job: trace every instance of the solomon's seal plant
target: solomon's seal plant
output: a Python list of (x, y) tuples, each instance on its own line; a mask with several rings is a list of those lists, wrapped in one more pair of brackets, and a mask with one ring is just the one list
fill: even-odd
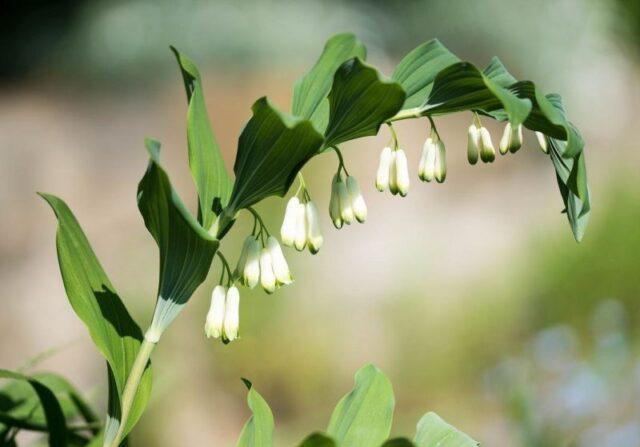
[[(58, 217), (57, 248), (60, 268), (68, 299), (106, 361), (110, 401), (103, 426), (90, 411), (81, 412), (86, 425), (73, 426), (42, 379), (4, 372), (4, 376), (30, 384), (38, 397), (44, 420), (38, 426), (49, 433), (49, 445), (98, 445), (114, 447), (122, 444), (145, 410), (151, 392), (152, 372), (150, 357), (156, 345), (219, 258), (221, 269), (218, 285), (214, 287), (204, 327), (205, 335), (228, 343), (240, 337), (240, 286), (252, 288), (259, 285), (269, 294), (294, 280), (280, 245), (253, 206), (271, 195), (284, 197), (298, 178), (298, 187), (286, 206), (280, 234), (283, 245), (317, 254), (323, 243), (319, 209), (327, 209), (335, 228), (367, 220), (367, 206), (356, 179), (350, 175), (340, 147), (347, 141), (377, 134), (383, 124), (390, 131), (390, 144), (381, 151), (375, 181), (378, 190), (406, 197), (413, 176), (427, 182), (444, 182), (447, 174), (445, 140), (435, 124), (440, 116), (468, 111), (472, 122), (468, 130), (467, 156), (471, 164), (493, 162), (496, 156), (492, 138), (480, 119), (493, 119), (506, 123), (499, 147), (501, 154), (515, 153), (523, 144), (524, 129), (533, 131), (555, 170), (566, 213), (576, 240), (582, 239), (590, 208), (582, 139), (576, 127), (568, 120), (559, 95), (542, 93), (532, 82), (516, 80), (496, 57), (483, 69), (461, 60), (436, 40), (423, 43), (404, 57), (388, 80), (366, 62), (366, 47), (351, 34), (332, 36), (314, 67), (295, 84), (290, 114), (281, 111), (264, 96), (253, 104), (252, 115), (239, 136), (233, 176), (226, 170), (208, 117), (200, 74), (194, 62), (174, 48), (187, 95), (187, 142), (190, 168), (198, 195), (197, 213), (192, 215), (173, 188), (160, 159), (160, 143), (149, 138), (145, 142), (150, 162), (138, 186), (137, 202), (146, 227), (158, 245), (160, 274), (155, 308), (148, 328), (143, 332), (131, 316), (101, 266), (79, 224), (66, 203), (54, 195), (41, 194)], [(339, 404), (327, 431), (332, 440), (322, 435), (311, 438), (302, 445), (379, 446), (388, 435), (388, 424), (370, 418), (369, 405), (380, 404), (378, 393), (357, 392), (358, 387)], [(331, 183), (331, 203), (317, 206), (300, 170), (313, 158), (326, 153), (336, 154), (337, 167)], [(405, 151), (418, 148), (401, 147), (392, 123), (408, 119), (423, 119), (429, 130), (416, 170), (408, 165)], [(233, 269), (221, 250), (221, 243), (238, 218), (253, 218), (253, 229), (246, 237), (239, 260)], [(248, 400), (255, 414), (243, 431), (239, 446), (271, 446), (270, 435), (258, 441), (269, 430), (258, 429), (260, 413), (267, 413), (264, 401), (251, 389)], [(433, 415), (421, 421), (415, 441), (417, 446), (471, 445), (463, 440), (441, 443), (435, 433), (453, 431)], [(375, 369), (367, 368), (358, 374), (358, 383), (372, 381), (378, 388), (388, 386)], [(21, 419), (4, 417), (1, 422), (12, 430), (37, 427), (19, 423)], [(388, 403), (377, 416), (389, 418), (393, 407)], [(388, 441), (385, 445), (413, 445), (407, 440)], [(365, 430), (351, 429), (366, 421), (371, 422)]]

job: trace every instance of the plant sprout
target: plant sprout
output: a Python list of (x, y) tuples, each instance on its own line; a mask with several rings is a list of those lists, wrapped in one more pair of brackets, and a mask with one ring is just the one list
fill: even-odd
[[(83, 445), (121, 446), (144, 412), (151, 392), (152, 370), (149, 358), (160, 339), (213, 267), (216, 255), (222, 265), (219, 280), (213, 290), (204, 330), (207, 337), (219, 338), (226, 344), (239, 338), (241, 286), (252, 288), (258, 285), (269, 294), (293, 281), (282, 247), (253, 206), (270, 196), (284, 197), (298, 178), (298, 187), (287, 203), (280, 232), (282, 243), (299, 251), (319, 252), (324, 240), (319, 222), (319, 209), (301, 171), (312, 158), (328, 152), (336, 154), (337, 167), (331, 183), (330, 217), (335, 228), (366, 220), (368, 210), (357, 180), (350, 175), (340, 147), (347, 141), (377, 134), (384, 124), (391, 134), (391, 143), (381, 151), (375, 181), (377, 189), (405, 197), (409, 192), (414, 169), (408, 165), (406, 153), (392, 124), (405, 119), (424, 119), (430, 128), (416, 171), (420, 181), (444, 183), (447, 174), (445, 136), (439, 133), (436, 121), (442, 115), (470, 111), (472, 123), (468, 130), (467, 156), (470, 164), (494, 162), (496, 155), (491, 136), (480, 119), (493, 119), (506, 123), (498, 149), (504, 155), (521, 149), (524, 129), (534, 131), (541, 147), (554, 167), (567, 216), (576, 240), (582, 239), (590, 208), (582, 139), (576, 127), (568, 120), (559, 94), (543, 94), (531, 81), (517, 81), (496, 57), (483, 70), (463, 61), (434, 39), (406, 54), (388, 80), (365, 61), (366, 47), (351, 34), (340, 34), (330, 38), (314, 67), (294, 85), (291, 113), (282, 112), (264, 96), (252, 105), (252, 115), (239, 136), (233, 179), (226, 169), (208, 117), (200, 74), (194, 62), (173, 47), (182, 75), (188, 101), (187, 130), (189, 165), (198, 193), (197, 215), (192, 215), (175, 191), (160, 161), (160, 143), (152, 139), (145, 140), (150, 162), (138, 187), (137, 202), (145, 224), (158, 246), (160, 274), (155, 308), (148, 328), (143, 332), (128, 312), (102, 268), (80, 226), (66, 203), (56, 196), (41, 193), (58, 218), (57, 246), (60, 269), (69, 301), (107, 363), (109, 402), (105, 425), (91, 434)], [(302, 445), (380, 446), (389, 435), (389, 424), (365, 416), (383, 400), (357, 393), (339, 404), (327, 430), (329, 437), (317, 436)], [(446, 426), (445, 433), (455, 429), (431, 417), (420, 423), (415, 441), (391, 440), (383, 445), (452, 446), (476, 445), (470, 438), (443, 444), (431, 434)], [(253, 218), (253, 229), (245, 238), (238, 263), (232, 269), (220, 246), (238, 218)], [(50, 406), (38, 386), (31, 382), (40, 397), (50, 433), (50, 445), (68, 445), (70, 429)], [(249, 402), (255, 416), (247, 424), (238, 445), (267, 446), (248, 433), (255, 429), (263, 400), (250, 389)], [(373, 367), (363, 369), (357, 376), (375, 388), (387, 380)], [(389, 422), (393, 407), (387, 405), (385, 413)]]

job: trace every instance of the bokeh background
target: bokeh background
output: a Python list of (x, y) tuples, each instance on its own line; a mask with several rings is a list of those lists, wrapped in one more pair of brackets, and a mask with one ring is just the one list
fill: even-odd
[[(378, 193), (372, 186), (379, 152), (390, 136), (386, 133), (343, 145), (348, 167), (361, 182), (369, 208), (368, 222), (335, 231), (324, 214), (325, 245), (317, 256), (287, 252), (297, 282), (272, 296), (242, 290), (241, 339), (228, 346), (203, 338), (203, 323), (216, 273), (211, 275), (167, 333), (154, 356), (155, 386), (150, 408), (131, 437), (133, 446), (233, 446), (248, 413), (241, 377), (249, 377), (273, 407), (278, 445), (291, 445), (313, 430), (326, 428), (332, 407), (352, 387), (354, 371), (369, 361), (381, 367), (393, 381), (397, 401), (393, 434), (412, 434), (419, 415), (431, 409), (488, 446), (640, 446), (640, 359), (638, 355), (640, 216), (638, 128), (640, 123), (640, 4), (635, 0), (286, 1), (282, 0), (206, 1), (173, 0), (93, 1), (8, 1), (0, 5), (0, 367), (16, 368), (45, 351), (53, 349), (36, 367), (66, 374), (100, 406), (106, 393), (104, 364), (66, 300), (55, 256), (55, 219), (36, 191), (54, 192), (69, 202), (126, 305), (143, 327), (150, 320), (157, 280), (157, 250), (136, 209), (135, 190), (147, 164), (142, 138), (149, 136), (162, 140), (164, 162), (181, 197), (195, 209), (195, 193), (186, 162), (186, 106), (180, 74), (168, 46), (173, 44), (201, 65), (208, 108), (229, 170), (233, 162), (238, 135), (254, 100), (266, 94), (284, 110), (289, 107), (292, 83), (313, 64), (331, 33), (352, 30), (369, 46), (369, 60), (388, 74), (406, 51), (435, 36), (461, 57), (482, 66), (497, 54), (516, 77), (535, 80), (545, 91), (562, 93), (572, 121), (584, 132), (593, 204), (592, 221), (582, 244), (573, 242), (551, 166), (527, 134), (524, 150), (487, 165), (468, 166), (465, 151), (469, 112), (437, 121), (448, 148), (449, 174), (444, 185), (413, 183), (406, 199)], [(314, 198), (323, 210), (327, 205), (335, 157), (327, 153), (304, 168)], [(414, 167), (427, 131), (426, 121), (402, 122), (396, 129)], [(259, 206), (272, 230), (278, 232), (285, 202), (270, 198)], [(252, 220), (244, 216), (222, 247), (232, 259)], [(489, 123), (495, 142), (502, 129)]]

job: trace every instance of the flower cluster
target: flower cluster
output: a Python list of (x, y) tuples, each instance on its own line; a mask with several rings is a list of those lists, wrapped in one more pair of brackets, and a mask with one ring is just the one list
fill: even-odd
[[(236, 281), (250, 289), (259, 284), (269, 295), (279, 287), (293, 282), (289, 267), (276, 237), (271, 236), (256, 211), (247, 208), (254, 216), (254, 230), (245, 240), (234, 274), (231, 273), (222, 254), (220, 256), (228, 271), (228, 289), (220, 285), (213, 290), (211, 308), (207, 316), (205, 331), (208, 337), (221, 337), (227, 343), (237, 338), (238, 330), (239, 294), (237, 288), (230, 285)], [(299, 251), (307, 249), (313, 254), (318, 253), (324, 241), (320, 227), (318, 211), (307, 189), (303, 177), (299, 175), (300, 185), (296, 193), (288, 200), (280, 232), (282, 243)], [(329, 205), (329, 215), (334, 226), (338, 229), (355, 222), (363, 223), (367, 217), (367, 206), (357, 181), (346, 169), (341, 152), (337, 147), (333, 147), (338, 157), (339, 165), (331, 183), (331, 193)], [(376, 175), (376, 188), (382, 192), (388, 190), (394, 195), (407, 196), (410, 184), (410, 178), (406, 153), (398, 145), (396, 134), (390, 124), (392, 143), (382, 150)], [(427, 182), (444, 182), (447, 174), (445, 146), (431, 118), (431, 131), (423, 146), (418, 167), (418, 179)], [(485, 163), (494, 163), (496, 153), (490, 133), (481, 123), (478, 114), (474, 114), (474, 122), (468, 127), (467, 157), (470, 164), (474, 165), (480, 160)], [(499, 147), (500, 153), (516, 152), (522, 146), (523, 136), (522, 125), (513, 126), (507, 121)], [(548, 153), (548, 139), (543, 133), (535, 132), (541, 150)]]
[(210, 308), (206, 316), (205, 329), (205, 333), (208, 338), (222, 338), (223, 342), (227, 343), (233, 341), (238, 337), (239, 321), (239, 302), (240, 298), (238, 289), (234, 286), (227, 288), (221, 285), (217, 285), (212, 292)]

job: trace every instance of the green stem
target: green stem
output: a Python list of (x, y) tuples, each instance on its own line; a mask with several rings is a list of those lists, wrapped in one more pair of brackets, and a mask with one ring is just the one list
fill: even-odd
[(419, 107), (415, 108), (407, 109), (401, 111), (391, 118), (387, 120), (387, 123), (408, 119), (418, 118), (424, 116), (426, 116), (426, 112)]
[(122, 440), (129, 415), (141, 378), (149, 362), (150, 356), (157, 342), (148, 341), (146, 337), (142, 343), (135, 359), (128, 377), (125, 384), (121, 402), (121, 412), (120, 425), (115, 437), (109, 445), (111, 447), (118, 447)]

